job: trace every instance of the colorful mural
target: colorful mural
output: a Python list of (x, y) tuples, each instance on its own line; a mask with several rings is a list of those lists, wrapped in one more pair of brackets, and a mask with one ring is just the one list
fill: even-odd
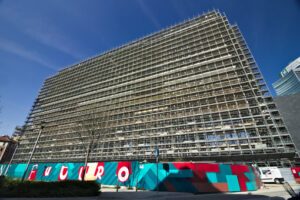
[(291, 168), (292, 173), (295, 179), (296, 183), (300, 183), (300, 167), (296, 167), (298, 168)]
[[(260, 185), (259, 180), (255, 174), (254, 169), (248, 166), (244, 165), (210, 164), (200, 163), (158, 163), (160, 164), (152, 163), (126, 162), (99, 162), (97, 163), (88, 163), (86, 170), (85, 180), (94, 180), (104, 185), (114, 185), (138, 187), (142, 189), (181, 192), (221, 192), (250, 191), (257, 190)], [(84, 163), (39, 163), (30, 165), (26, 177), (29, 180), (55, 181), (72, 180), (82, 180), (84, 167)], [(8, 171), (7, 176), (17, 178), (21, 178), (25, 170), (26, 164), (12, 164)], [(6, 172), (7, 165), (0, 165), (0, 176)], [(158, 171), (158, 180), (157, 177), (157, 169)]]

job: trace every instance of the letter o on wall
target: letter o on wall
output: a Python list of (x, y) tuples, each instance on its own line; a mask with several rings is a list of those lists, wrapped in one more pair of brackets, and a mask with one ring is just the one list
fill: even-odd
[(118, 173), (118, 177), (119, 181), (124, 183), (125, 182), (128, 180), (129, 176), (129, 169), (126, 167), (124, 166), (120, 168)]

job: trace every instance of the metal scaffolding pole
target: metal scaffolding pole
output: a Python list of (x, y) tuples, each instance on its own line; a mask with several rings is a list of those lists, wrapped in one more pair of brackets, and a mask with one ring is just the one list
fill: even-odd
[(27, 172), (28, 170), (28, 168), (31, 162), (32, 157), (34, 153), (38, 142), (41, 134), (44, 127), (45, 122), (42, 121), (41, 124), (40, 130), (38, 136), (36, 140), (32, 151), (29, 158), (27, 165), (21, 180), (21, 183), (23, 183)]
[(4, 174), (4, 176), (6, 176), (10, 167), (15, 154), (17, 149), (19, 145), (19, 140), (16, 145), (17, 145), (12, 156), (12, 158), (11, 158), (9, 163)]

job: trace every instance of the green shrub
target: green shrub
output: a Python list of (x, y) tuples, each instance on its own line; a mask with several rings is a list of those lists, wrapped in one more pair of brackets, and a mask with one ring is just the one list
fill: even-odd
[(96, 182), (92, 181), (72, 181), (74, 180), (67, 181), (53, 182), (31, 181), (25, 181), (22, 183), (18, 180), (13, 179), (9, 178), (0, 178), (0, 197), (58, 197), (89, 196), (95, 196), (99, 195), (99, 186)]

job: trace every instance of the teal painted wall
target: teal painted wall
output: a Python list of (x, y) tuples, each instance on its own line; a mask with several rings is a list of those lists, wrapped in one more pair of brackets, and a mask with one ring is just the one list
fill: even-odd
[[(157, 182), (157, 164), (155, 163), (123, 162), (101, 162), (99, 163), (88, 163), (85, 180), (94, 180), (104, 185), (110, 185), (131, 186), (151, 190), (156, 190), (157, 188), (162, 191), (195, 192), (206, 192), (249, 191), (258, 190), (254, 172), (251, 167), (243, 165), (210, 164), (196, 163), (158, 163), (158, 185)], [(82, 170), (85, 163), (39, 163), (30, 165), (25, 178), (29, 180), (50, 181), (73, 180), (80, 180), (82, 176)], [(12, 164), (8, 171), (7, 176), (15, 178), (21, 178), (26, 168), (26, 164)], [(6, 164), (0, 165), (0, 176), (5, 173), (7, 166)]]

